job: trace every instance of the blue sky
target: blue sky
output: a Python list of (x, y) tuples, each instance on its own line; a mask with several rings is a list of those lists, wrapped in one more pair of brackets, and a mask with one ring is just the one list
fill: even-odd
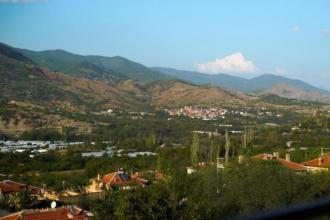
[(16, 47), (35, 50), (56, 49), (60, 48), (78, 54), (93, 54), (109, 56), (120, 55), (149, 66), (162, 66), (190, 70), (197, 70), (213, 74), (219, 72), (224, 72), (245, 77), (249, 77), (265, 73), (279, 74), (294, 78), (298, 78), (330, 90), (330, 0), (233, 0), (229, 1), (213, 0), (47, 0), (0, 0), (0, 41)]

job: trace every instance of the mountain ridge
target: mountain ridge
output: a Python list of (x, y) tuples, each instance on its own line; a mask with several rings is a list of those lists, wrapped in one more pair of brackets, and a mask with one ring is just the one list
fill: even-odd
[[(280, 95), (281, 97), (297, 99), (303, 99), (309, 101), (320, 101), (329, 103), (330, 97), (330, 92), (326, 90), (318, 88), (310, 84), (298, 79), (293, 79), (277, 75), (271, 74), (265, 74), (255, 77), (248, 79), (241, 77), (234, 76), (227, 74), (216, 74), (212, 75), (193, 71), (178, 70), (170, 68), (158, 67), (154, 67), (152, 68), (176, 78), (189, 81), (198, 85), (202, 85), (209, 84), (221, 87), (227, 89), (236, 91), (240, 91), (245, 93), (258, 95), (267, 93)], [(275, 91), (276, 87), (273, 86), (277, 84), (284, 84), (290, 87), (294, 87), (297, 93), (298, 88), (300, 90), (299, 94), (305, 93), (305, 95), (293, 96), (294, 93), (291, 93), (290, 96), (286, 96), (284, 92), (279, 91)], [(314, 94), (311, 96), (307, 94), (309, 92)], [(269, 88), (274, 87), (271, 89)]]
[[(150, 97), (144, 100), (155, 98), (153, 92), (159, 93), (160, 90), (149, 89), (152, 82), (156, 82), (155, 87), (158, 81), (165, 80), (183, 81), (170, 84), (177, 88), (173, 90), (179, 92), (178, 94), (169, 92), (164, 89), (161, 91), (170, 95), (181, 97), (181, 101), (184, 101), (184, 95), (180, 94), (182, 91), (187, 97), (193, 93), (193, 98), (190, 103), (205, 103), (202, 99), (216, 101), (223, 104), (222, 100), (216, 99), (209, 99), (205, 91), (210, 90), (212, 94), (217, 94), (225, 99), (229, 104), (228, 92), (230, 91), (235, 95), (234, 100), (238, 101), (237, 96), (242, 96), (241, 92), (249, 93), (253, 95), (275, 94), (284, 97), (293, 99), (297, 98), (312, 101), (324, 101), (329, 102), (330, 98), (327, 95), (319, 96), (320, 90), (300, 80), (294, 80), (279, 76), (268, 74), (249, 79), (233, 76), (227, 74), (209, 75), (196, 72), (175, 70), (176, 69), (162, 68), (154, 71), (143, 65), (119, 56), (111, 57), (107, 57), (94, 55), (84, 56), (73, 54), (64, 50), (49, 50), (37, 52), (24, 49), (10, 48), (9, 45), (0, 47), (3, 55), (13, 59), (16, 64), (24, 69), (28, 63), (33, 69), (38, 69), (40, 73), (57, 80), (55, 88), (70, 88), (75, 92), (75, 96), (79, 97), (79, 91), (91, 98), (90, 92), (97, 97), (105, 98), (104, 94), (110, 95), (116, 103), (120, 105), (120, 100), (112, 95), (113, 91), (125, 100), (129, 100), (125, 104), (133, 103), (139, 105), (136, 101), (140, 97)], [(94, 80), (94, 84), (111, 93), (100, 94), (99, 89), (92, 86), (93, 82), (88, 81), (87, 79)], [(192, 93), (182, 90), (177, 90), (179, 85), (185, 88), (190, 88), (196, 91)], [(171, 70), (171, 74), (157, 74), (160, 72), (166, 72), (163, 70)], [(134, 83), (119, 83), (133, 79)], [(277, 84), (282, 84), (282, 86), (268, 89)], [(140, 74), (138, 80), (131, 75)], [(184, 77), (177, 77), (179, 71)], [(304, 93), (297, 90), (304, 87)], [(119, 85), (129, 85), (130, 91), (124, 86)], [(77, 83), (73, 83), (73, 77), (76, 78)], [(67, 79), (71, 84), (66, 83), (63, 79)], [(86, 85), (86, 88), (82, 88), (79, 84)], [(289, 81), (290, 83), (282, 82), (283, 79)], [(158, 94), (157, 97), (163, 98), (164, 96)], [(29, 77), (37, 77), (30, 73)], [(213, 86), (217, 86), (220, 90), (216, 90)], [(307, 93), (313, 91), (313, 96)], [(135, 92), (139, 90), (137, 98)], [(199, 85), (209, 85), (209, 87), (201, 86)], [(291, 91), (290, 95), (285, 90)], [(205, 94), (200, 96), (198, 92)], [(291, 88), (286, 89), (284, 85)], [(54, 82), (49, 88), (55, 85)], [(67, 85), (63, 86), (59, 82)], [(90, 90), (85, 89), (90, 86)], [(179, 103), (178, 99), (174, 102)], [(118, 70), (122, 70), (119, 74)], [(146, 81), (143, 77), (147, 77)], [(31, 89), (35, 89), (32, 85)], [(126, 75), (122, 74), (123, 71)]]
[[(131, 79), (141, 81), (152, 81), (169, 78), (168, 76), (158, 71), (153, 70), (143, 65), (120, 56), (109, 57), (94, 55), (89, 55), (85, 56), (71, 53), (61, 49), (39, 51), (35, 51), (24, 49), (15, 48), (15, 50), (21, 53), (30, 60), (39, 65), (47, 68), (53, 71), (64, 72), (62, 73), (87, 77), (94, 79), (96, 78), (114, 80), (122, 80)], [(87, 66), (90, 68), (85, 68)]]

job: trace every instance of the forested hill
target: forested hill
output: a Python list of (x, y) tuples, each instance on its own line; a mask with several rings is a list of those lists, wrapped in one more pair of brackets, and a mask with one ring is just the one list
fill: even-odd
[(46, 68), (41, 67), (18, 52), (7, 45), (0, 44), (0, 67), (1, 81), (0, 88), (3, 99), (30, 102), (37, 104), (48, 106), (55, 105), (59, 107), (68, 106), (74, 109), (101, 109), (113, 107), (132, 108), (138, 108), (142, 106), (149, 105), (145, 103), (147, 99), (143, 97), (143, 94), (137, 94), (140, 90), (134, 82), (131, 87), (124, 86), (126, 81), (115, 81), (93, 80), (89, 78), (76, 76), (59, 72), (54, 72)]
[(140, 81), (153, 81), (171, 78), (166, 75), (156, 70), (151, 69), (143, 65), (119, 56), (112, 57), (98, 56), (85, 56), (73, 54), (63, 50), (52, 50), (40, 51), (40, 52), (23, 49), (15, 49), (37, 64), (44, 67), (48, 68), (53, 71), (57, 71), (72, 75), (80, 76), (95, 79), (117, 79), (121, 80), (130, 79)]

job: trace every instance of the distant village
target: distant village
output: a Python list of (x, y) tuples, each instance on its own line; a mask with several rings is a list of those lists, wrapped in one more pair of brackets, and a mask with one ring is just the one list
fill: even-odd
[(282, 117), (282, 114), (279, 114), (267, 109), (266, 107), (258, 107), (253, 113), (249, 112), (246, 110), (230, 110), (223, 108), (206, 108), (190, 106), (185, 106), (181, 108), (164, 109), (164, 110), (168, 115), (173, 116), (183, 116), (188, 117), (194, 119), (210, 120), (225, 119), (228, 115), (235, 116), (250, 117), (265, 116), (269, 116)]

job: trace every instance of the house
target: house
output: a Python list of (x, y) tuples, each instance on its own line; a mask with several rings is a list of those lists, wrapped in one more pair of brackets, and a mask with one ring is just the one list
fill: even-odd
[(0, 198), (9, 196), (14, 195), (20, 192), (27, 191), (29, 195), (34, 197), (38, 197), (42, 196), (43, 190), (41, 188), (33, 186), (29, 186), (25, 184), (17, 182), (10, 180), (5, 180), (0, 182)]
[(103, 175), (102, 182), (103, 186), (107, 189), (113, 188), (113, 187), (117, 188), (116, 187), (123, 189), (128, 189), (132, 187), (140, 186), (144, 186), (149, 183), (148, 182), (147, 180), (131, 175), (127, 174), (122, 168), (115, 172), (111, 173), (104, 176)]
[(105, 175), (101, 178), (99, 174), (96, 179), (92, 179), (90, 180), (91, 184), (85, 188), (86, 192), (102, 192), (106, 189), (109, 190), (114, 188), (127, 189), (138, 186), (144, 186), (146, 185), (150, 182), (140, 177), (140, 175), (136, 173), (135, 175), (130, 175), (127, 173), (121, 168), (116, 172), (110, 173), (106, 175)]
[(3, 217), (0, 217), (0, 220), (41, 220), (45, 219), (50, 220), (87, 220), (91, 218), (93, 216), (92, 213), (87, 212), (76, 206), (68, 206), (66, 207), (55, 208), (49, 209), (27, 210), (23, 210)]
[(67, 203), (75, 203), (81, 200), (81, 198), (87, 198), (90, 200), (104, 200), (105, 198), (105, 191), (100, 189), (101, 190), (92, 190), (88, 188), (91, 186), (89, 186), (85, 188), (71, 189), (67, 189), (60, 192), (57, 192), (49, 190), (43, 190), (42, 194), (41, 195), (41, 199), (44, 198), (55, 201), (59, 201)]
[(197, 172), (195, 171), (200, 170), (207, 167), (212, 166), (215, 164), (212, 162), (200, 162), (192, 166), (190, 166), (186, 168), (187, 170), (187, 174), (191, 174)]
[(279, 153), (277, 152), (272, 153), (274, 154), (269, 154), (265, 153), (257, 155), (252, 157), (252, 159), (270, 160), (274, 160), (279, 162), (285, 167), (294, 171), (299, 172), (304, 171), (308, 171), (309, 169), (305, 166), (304, 165), (293, 162), (290, 159), (290, 154), (286, 154), (286, 158), (284, 159), (279, 157)]
[(137, 178), (143, 179), (148, 181), (151, 182), (161, 181), (166, 180), (167, 177), (162, 173), (156, 170), (157, 171), (151, 171), (153, 170), (149, 171), (137, 172), (132, 175), (132, 177)]
[(328, 170), (329, 167), (330, 169), (330, 155), (326, 155), (318, 158), (301, 163), (303, 165), (311, 169), (318, 170)]
[(12, 195), (22, 191), (26, 189), (26, 185), (21, 183), (16, 182), (9, 180), (5, 180), (0, 182), (0, 196)]

